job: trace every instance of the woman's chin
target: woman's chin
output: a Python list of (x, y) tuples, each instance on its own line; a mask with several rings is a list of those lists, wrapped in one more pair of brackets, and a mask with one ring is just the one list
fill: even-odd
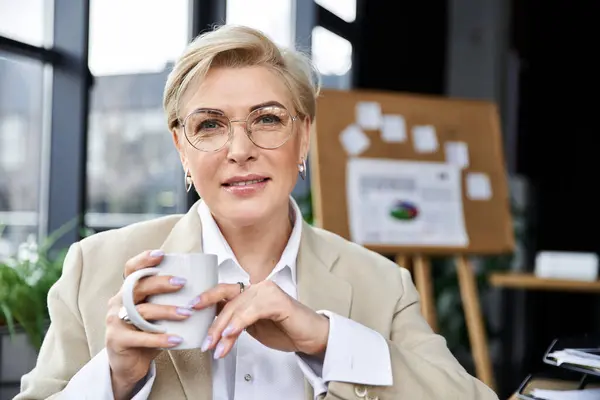
[(244, 201), (240, 202), (234, 202), (237, 204), (222, 204), (218, 213), (228, 220), (233, 226), (251, 226), (259, 223), (269, 218), (272, 213), (264, 202), (254, 201)]
[(266, 215), (258, 214), (248, 214), (242, 215), (237, 213), (227, 215), (228, 220), (233, 226), (240, 227), (247, 227), (257, 225), (259, 225), (262, 220), (263, 222), (266, 218)]

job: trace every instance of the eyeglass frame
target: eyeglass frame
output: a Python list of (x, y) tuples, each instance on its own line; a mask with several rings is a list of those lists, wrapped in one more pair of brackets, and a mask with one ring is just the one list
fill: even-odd
[[(233, 137), (233, 128), (232, 123), (237, 122), (244, 122), (244, 130), (249, 140), (256, 146), (262, 149), (269, 150), (274, 150), (279, 148), (285, 144), (293, 136), (294, 130), (294, 122), (300, 118), (299, 114), (292, 116), (289, 110), (284, 106), (277, 104), (271, 105), (264, 105), (249, 112), (245, 119), (231, 119), (226, 115), (217, 110), (205, 109), (203, 108), (197, 109), (191, 112), (182, 120), (178, 119), (179, 123), (183, 129), (184, 136), (190, 145), (199, 151), (210, 153), (219, 151), (229, 144)], [(292, 123), (290, 133), (286, 139), (280, 144), (275, 147), (264, 147), (257, 144), (251, 137), (251, 132), (248, 128), (248, 120), (251, 115), (259, 110), (268, 108), (270, 107), (274, 107), (285, 110), (290, 116)], [(221, 146), (214, 150), (202, 150), (195, 146), (190, 140), (186, 131), (186, 123), (189, 117), (204, 110), (215, 113), (227, 119), (229, 129), (227, 141)]]

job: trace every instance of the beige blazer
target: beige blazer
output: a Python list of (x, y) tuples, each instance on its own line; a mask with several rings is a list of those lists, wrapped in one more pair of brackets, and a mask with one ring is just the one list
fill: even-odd
[[(449, 351), (443, 338), (433, 333), (421, 314), (418, 295), (408, 271), (379, 255), (329, 232), (304, 224), (297, 266), (299, 300), (315, 310), (325, 309), (354, 320), (377, 331), (387, 339), (391, 355), (394, 385), (389, 387), (364, 387), (350, 383), (331, 382), (325, 400), (371, 399), (426, 400), (432, 399), (483, 400), (498, 398), (489, 388), (466, 372)], [(72, 245), (65, 262), (62, 276), (49, 293), (48, 300), (52, 322), (40, 352), (36, 367), (22, 378), (22, 391), (15, 400), (56, 398), (73, 375), (105, 347), (105, 320), (108, 299), (120, 290), (124, 264), (131, 257), (145, 250), (160, 248), (167, 252), (201, 252), (201, 226), (196, 203), (186, 215), (169, 216), (94, 235)], [(150, 399), (187, 399), (212, 400), (211, 358), (197, 350), (178, 351), (163, 351), (156, 359), (157, 374)], [(313, 399), (312, 389), (306, 381), (306, 400)], [(273, 393), (272, 399), (280, 399), (285, 395)]]

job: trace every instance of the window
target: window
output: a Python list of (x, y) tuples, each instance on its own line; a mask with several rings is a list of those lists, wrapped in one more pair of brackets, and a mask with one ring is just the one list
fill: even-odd
[(272, 40), (282, 47), (294, 47), (294, 31), (292, 21), (292, 0), (254, 0), (250, 1), (246, 0), (227, 0), (226, 17), (226, 22), (230, 24), (245, 25), (259, 30), (266, 34)]
[(312, 32), (312, 52), (313, 62), (321, 75), (323, 80), (323, 86), (338, 89), (349, 89), (351, 85), (352, 45), (349, 41), (320, 26), (315, 26)]
[(353, 22), (356, 17), (356, 0), (315, 0), (316, 3), (347, 22)]
[(50, 13), (45, 12), (52, 8), (51, 0), (0, 0), (0, 36), (3, 36), (37, 46), (43, 46), (50, 45), (51, 24), (47, 23)]
[(162, 107), (163, 88), (172, 62), (184, 49), (188, 41), (188, 0), (167, 0), (151, 2), (140, 0), (91, 0), (90, 5), (90, 45), (89, 62), (95, 81), (90, 103), (87, 183), (88, 201), (85, 225), (98, 229), (117, 227), (164, 214), (184, 211), (186, 207), (183, 171), (168, 128)]
[(18, 244), (25, 241), (31, 235), (37, 235), (39, 221), (40, 185), (41, 158), (44, 138), (43, 131), (44, 122), (43, 109), (44, 67), (41, 63), (0, 52), (0, 258), (14, 253)]

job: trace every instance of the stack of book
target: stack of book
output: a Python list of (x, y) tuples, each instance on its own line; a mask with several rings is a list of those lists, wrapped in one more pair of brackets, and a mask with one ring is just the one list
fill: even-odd
[[(571, 339), (561, 341), (556, 338), (548, 349), (543, 358), (544, 363), (576, 373), (579, 377), (579, 382), (559, 384), (560, 388), (555, 387), (549, 388), (531, 387), (533, 376), (529, 376), (522, 384), (517, 393), (517, 398), (525, 400), (600, 400), (600, 390), (598, 383), (600, 383), (600, 346), (590, 346), (582, 347), (572, 346), (578, 342)], [(587, 338), (579, 343), (589, 344), (590, 340)], [(594, 343), (600, 343), (600, 338), (595, 338)]]

